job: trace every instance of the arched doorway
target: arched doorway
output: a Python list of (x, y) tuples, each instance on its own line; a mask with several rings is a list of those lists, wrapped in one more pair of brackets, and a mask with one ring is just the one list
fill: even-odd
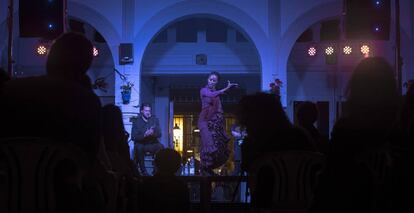
[[(137, 25), (138, 29), (140, 29), (133, 39), (135, 60), (132, 68), (134, 71), (129, 72), (131, 80), (135, 82), (137, 87), (139, 87), (140, 79), (139, 80), (140, 75), (134, 75), (134, 72), (141, 69), (141, 66), (145, 51), (147, 47), (156, 34), (164, 27), (177, 20), (187, 17), (198, 15), (206, 15), (219, 17), (230, 23), (235, 27), (254, 43), (260, 58), (260, 64), (262, 73), (261, 78), (261, 85), (262, 89), (268, 89), (268, 83), (274, 80), (273, 77), (274, 70), (272, 66), (272, 62), (275, 59), (270, 54), (269, 40), (264, 29), (251, 15), (240, 9), (222, 1), (212, 0), (210, 1), (192, 1), (178, 2), (165, 7), (155, 14), (142, 25)], [(129, 106), (122, 109), (130, 110)], [(120, 84), (120, 79), (116, 81)]]
[[(199, 89), (205, 85), (208, 74), (212, 71), (220, 72), (222, 81), (220, 87), (224, 87), (227, 80), (238, 82), (240, 87), (227, 94), (222, 100), (228, 127), (234, 122), (234, 109), (242, 95), (259, 91), (261, 90), (261, 70), (260, 59), (255, 46), (251, 41), (231, 23), (219, 17), (202, 15), (195, 15), (176, 20), (163, 27), (154, 37), (146, 48), (141, 67), (140, 101), (153, 104), (153, 113), (159, 118), (163, 135), (161, 142), (166, 146), (173, 146), (185, 155), (189, 154), (198, 156), (199, 142), (197, 136), (197, 121), (201, 106), (199, 95)], [(180, 136), (173, 138), (172, 129), (176, 123), (180, 130)]]

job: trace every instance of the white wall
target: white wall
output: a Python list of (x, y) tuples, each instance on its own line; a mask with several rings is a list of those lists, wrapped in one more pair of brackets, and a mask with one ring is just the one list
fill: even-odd
[[(329, 4), (333, 2), (342, 2), (342, 0), (280, 0), (281, 4), (281, 33), (284, 34), (288, 31), (290, 27), (294, 26), (296, 25), (293, 25), (295, 21), (303, 17), (303, 15), (315, 8), (317, 8), (325, 4)], [(322, 12), (323, 13), (328, 13), (331, 11), (319, 11), (319, 16), (323, 16)], [(302, 26), (298, 26), (296, 27), (300, 27)], [(316, 15), (318, 14), (313, 14)], [(308, 20), (311, 21), (313, 20)]]

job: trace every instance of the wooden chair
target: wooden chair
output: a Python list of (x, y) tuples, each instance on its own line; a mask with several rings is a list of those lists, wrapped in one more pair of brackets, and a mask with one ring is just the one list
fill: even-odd
[(77, 172), (74, 179), (75, 185), (82, 187), (81, 181), (83, 173), (88, 166), (88, 161), (84, 152), (77, 147), (71, 144), (58, 143), (45, 139), (24, 137), (26, 138), (12, 138), (0, 140), (0, 188), (1, 198), (6, 200), (1, 201), (0, 212), (40, 212), (44, 213), (51, 212), (56, 212), (55, 186), (54, 182), (55, 170), (59, 165), (63, 161), (69, 162), (76, 167)]
[(249, 179), (248, 181), (252, 196), (257, 195), (258, 191), (261, 191), (260, 187), (270, 187), (263, 183), (258, 183), (259, 180), (263, 180), (262, 173), (265, 170), (270, 171), (272, 175), (273, 189), (269, 189), (272, 191), (271, 198), (271, 208), (264, 209), (260, 209), (260, 212), (306, 212), (312, 200), (314, 190), (317, 184), (318, 176), (325, 166), (325, 158), (321, 153), (306, 151), (281, 151), (279, 152), (270, 153), (258, 159), (248, 171)]

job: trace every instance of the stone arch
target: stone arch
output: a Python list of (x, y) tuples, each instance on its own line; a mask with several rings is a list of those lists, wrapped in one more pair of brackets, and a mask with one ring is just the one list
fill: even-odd
[[(228, 23), (244, 34), (252, 42), (256, 48), (259, 58), (262, 75), (262, 89), (263, 85), (264, 79), (272, 77), (272, 70), (270, 61), (272, 57), (268, 57), (269, 52), (268, 41), (268, 37), (258, 23), (246, 13), (235, 7), (219, 1), (211, 0), (213, 1), (199, 1), (181, 2), (165, 8), (160, 11), (149, 19), (137, 34), (134, 39), (134, 52), (136, 60), (137, 68), (140, 69), (145, 51), (150, 42), (157, 34), (160, 31), (170, 24), (176, 21), (187, 17), (196, 16), (205, 16), (219, 19)], [(220, 11), (216, 10), (220, 7)]]

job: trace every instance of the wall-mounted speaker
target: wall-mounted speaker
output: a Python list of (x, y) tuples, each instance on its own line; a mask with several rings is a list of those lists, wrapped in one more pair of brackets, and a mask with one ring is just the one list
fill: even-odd
[(121, 43), (119, 46), (119, 64), (122, 65), (128, 64), (132, 64), (134, 60), (133, 57), (133, 44), (131, 43)]
[(197, 54), (196, 57), (196, 64), (199, 65), (206, 65), (207, 63), (207, 55), (205, 54)]

